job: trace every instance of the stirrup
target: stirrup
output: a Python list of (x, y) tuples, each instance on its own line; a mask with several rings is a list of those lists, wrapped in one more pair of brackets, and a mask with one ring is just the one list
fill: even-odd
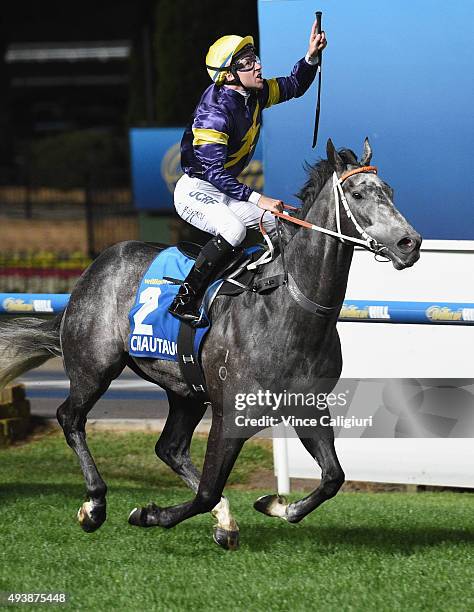
[(198, 311), (187, 311), (181, 312), (177, 306), (174, 310), (171, 306), (168, 311), (177, 318), (185, 322), (194, 326), (198, 324), (202, 319), (202, 314)]
[(201, 315), (197, 306), (194, 302), (193, 297), (194, 292), (189, 291), (184, 295), (179, 295), (179, 291), (175, 297), (168, 310), (172, 315), (180, 319), (189, 323), (197, 322), (201, 319)]
[(201, 316), (198, 312), (197, 314), (190, 312), (180, 313), (179, 311), (175, 310), (169, 310), (170, 313), (177, 318), (183, 321), (194, 325), (200, 321), (201, 321)]
[[(180, 299), (183, 304), (192, 299), (195, 294), (195, 290), (189, 282), (183, 281), (181, 284), (177, 294), (176, 295), (175, 299)], [(188, 299), (182, 299), (186, 297)]]

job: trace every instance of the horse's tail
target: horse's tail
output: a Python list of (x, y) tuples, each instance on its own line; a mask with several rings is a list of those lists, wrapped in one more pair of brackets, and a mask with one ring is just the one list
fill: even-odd
[(62, 317), (62, 313), (52, 320), (45, 320), (34, 318), (18, 318), (8, 322), (0, 322), (0, 389), (12, 380), (25, 372), (38, 366), (50, 359), (62, 354), (59, 331)]

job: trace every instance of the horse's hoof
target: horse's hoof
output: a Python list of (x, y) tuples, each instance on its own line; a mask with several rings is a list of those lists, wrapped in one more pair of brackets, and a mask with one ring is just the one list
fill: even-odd
[(103, 524), (106, 519), (106, 506), (94, 504), (90, 501), (85, 501), (77, 513), (77, 517), (80, 525), (83, 530), (89, 533), (95, 531)]
[(254, 509), (268, 516), (277, 517), (287, 520), (287, 514), (288, 502), (284, 497), (277, 495), (266, 495), (257, 499), (254, 504)]
[(239, 531), (226, 530), (216, 525), (213, 529), (213, 538), (216, 543), (223, 548), (227, 550), (237, 550), (239, 547)]
[(133, 509), (128, 518), (128, 523), (134, 526), (145, 527), (150, 527), (159, 525), (159, 520), (158, 520), (161, 508), (152, 503), (147, 506), (142, 508), (138, 507)]
[(128, 519), (128, 523), (134, 526), (145, 526), (142, 522), (141, 518), (143, 509), (137, 507), (133, 509), (129, 515)]

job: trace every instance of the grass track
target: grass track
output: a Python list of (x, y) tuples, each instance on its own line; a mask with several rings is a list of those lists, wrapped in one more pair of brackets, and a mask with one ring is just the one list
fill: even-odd
[[(245, 446), (227, 493), (241, 528), (241, 549), (235, 553), (224, 552), (211, 541), (211, 517), (199, 516), (170, 530), (133, 528), (125, 522), (132, 507), (152, 499), (163, 506), (189, 499), (189, 493), (165, 467), (160, 467), (152, 452), (156, 437), (150, 434), (109, 435), (96, 433), (90, 435), (90, 444), (109, 487), (108, 521), (95, 534), (83, 534), (74, 517), (83, 496), (82, 477), (73, 454), (58, 434), (0, 452), (0, 590), (68, 592), (70, 599), (69, 609), (102, 610), (313, 610), (474, 610), (474, 495), (451, 493), (345, 493), (328, 502), (297, 526), (255, 513), (251, 503), (264, 491), (244, 491), (234, 487), (245, 485), (251, 470), (270, 467), (270, 450), (251, 443)], [(199, 438), (192, 449), (198, 461), (202, 459), (204, 444)]]

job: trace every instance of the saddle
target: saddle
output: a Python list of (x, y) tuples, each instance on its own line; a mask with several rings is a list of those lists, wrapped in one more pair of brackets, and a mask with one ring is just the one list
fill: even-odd
[[(210, 323), (210, 308), (214, 299), (219, 295), (235, 296), (247, 291), (265, 292), (276, 288), (281, 282), (274, 281), (270, 278), (259, 282), (256, 278), (262, 273), (257, 269), (249, 269), (248, 265), (260, 258), (265, 249), (262, 244), (248, 249), (238, 249), (228, 261), (223, 269), (218, 275), (223, 280), (219, 288), (213, 295), (208, 295), (213, 284), (205, 291), (201, 306)], [(205, 402), (209, 403), (205, 380), (201, 367), (198, 351), (196, 347), (195, 339), (197, 328), (185, 323), (181, 323), (178, 337), (177, 348), (180, 371), (192, 394)], [(181, 242), (176, 245), (183, 254), (195, 260), (201, 251), (201, 246), (191, 242)]]
[[(217, 280), (211, 281), (200, 303), (201, 319), (197, 324), (184, 322), (168, 314), (168, 305), (186, 276), (201, 250), (202, 246), (191, 242), (180, 242), (174, 247), (157, 243), (147, 243), (157, 249), (157, 256), (150, 265), (140, 284), (135, 303), (129, 314), (131, 328), (129, 353), (134, 356), (178, 361), (182, 375), (192, 394), (204, 401), (209, 401), (204, 378), (200, 365), (200, 349), (203, 340), (211, 325), (212, 304), (217, 296), (235, 296), (247, 291), (262, 293), (270, 291), (287, 282), (284, 274), (264, 278), (261, 272), (264, 263), (272, 259), (268, 250), (262, 245), (236, 250), (217, 274)], [(162, 254), (168, 250), (168, 256), (163, 259)], [(176, 288), (172, 290), (165, 289), (170, 286)], [(155, 331), (151, 335), (150, 328)], [(169, 254), (174, 249), (174, 255)]]
[[(244, 291), (251, 289), (253, 290), (252, 281), (259, 272), (256, 270), (247, 270), (247, 265), (257, 260), (264, 250), (263, 244), (246, 249), (240, 248), (236, 248), (218, 274), (218, 278), (224, 278), (232, 276), (237, 282), (245, 287), (240, 286), (236, 283), (224, 282), (217, 295), (226, 295), (231, 296), (238, 295)], [(176, 248), (185, 256), (195, 261), (199, 255), (204, 245), (188, 241), (181, 241), (176, 244)], [(161, 250), (169, 247), (169, 245), (155, 242), (147, 242), (147, 244)], [(214, 283), (211, 279), (210, 284)]]

